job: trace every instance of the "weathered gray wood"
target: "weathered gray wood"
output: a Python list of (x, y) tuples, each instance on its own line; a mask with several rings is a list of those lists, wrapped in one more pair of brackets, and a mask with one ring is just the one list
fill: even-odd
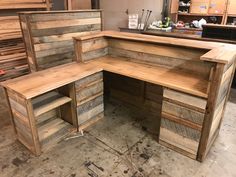
[(128, 50), (128, 47), (127, 49), (123, 49), (113, 48), (109, 46), (109, 54), (112, 56), (116, 56), (120, 57), (129, 58), (133, 61), (135, 62), (148, 63), (154, 65), (166, 67), (171, 68), (177, 68), (185, 70), (190, 72), (194, 72), (197, 75), (202, 76), (208, 79), (210, 72), (210, 70), (213, 65), (212, 63), (208, 63), (201, 61), (193, 61), (185, 60), (182, 58), (173, 58), (165, 56), (150, 54), (142, 52), (132, 51)]
[(27, 111), (25, 107), (25, 105), (22, 105), (17, 102), (14, 100), (10, 98), (9, 97), (10, 104), (12, 109), (18, 112), (23, 115), (23, 116), (28, 117), (28, 115)]
[(104, 56), (106, 56), (108, 53), (108, 48), (104, 48), (100, 49), (88, 52), (82, 54), (83, 61), (87, 61), (92, 59), (97, 58)]
[(162, 118), (161, 123), (161, 127), (168, 129), (168, 130), (173, 132), (182, 136), (193, 140), (199, 142), (201, 136), (201, 132), (196, 130), (180, 124), (178, 124), (174, 122), (167, 119)]
[(97, 73), (96, 73), (92, 75), (80, 80), (75, 82), (76, 91), (77, 90), (79, 90), (87, 86), (87, 85), (92, 83), (103, 79), (103, 72), (99, 72)]
[(92, 12), (84, 12), (78, 13), (74, 12), (64, 13), (57, 13), (41, 14), (37, 13), (32, 15), (30, 18), (30, 22), (47, 21), (52, 21), (60, 19), (61, 20), (77, 19), (94, 18), (99, 18), (101, 12), (94, 12), (90, 11)]
[(191, 121), (200, 125), (202, 125), (204, 118), (204, 114), (194, 110), (192, 110), (188, 108), (175, 104), (165, 101), (163, 101), (162, 111), (169, 114), (176, 116), (176, 117), (185, 119)]
[[(160, 144), (164, 144), (163, 145), (168, 147), (189, 157), (195, 159), (196, 159), (197, 152), (198, 148), (198, 142), (195, 141), (184, 137), (173, 132), (168, 130), (169, 129), (163, 128), (161, 126), (160, 131)], [(170, 145), (172, 146), (169, 146)]]
[(99, 106), (99, 105), (103, 104), (103, 95), (102, 95), (98, 97), (83, 104), (77, 107), (77, 114), (78, 116), (91, 110), (95, 107)]
[(62, 35), (68, 33), (82, 32), (91, 31), (96, 31), (101, 30), (101, 25), (97, 24), (92, 24), (94, 25), (84, 25), (69, 27), (64, 27), (49, 29), (32, 30), (32, 36), (35, 37), (49, 36), (54, 35)]
[(99, 83), (92, 85), (87, 88), (81, 89), (83, 90), (78, 91), (76, 96), (77, 98), (77, 102), (80, 102), (84, 100), (89, 99), (89, 97), (93, 97), (92, 96), (101, 92), (103, 92), (103, 82), (99, 82)]
[(164, 98), (166, 98), (174, 101), (177, 102), (183, 103), (183, 105), (187, 106), (185, 107), (193, 108), (195, 107), (200, 109), (201, 110), (205, 111), (206, 106), (207, 102), (205, 99), (197, 97), (183, 93), (168, 89), (164, 89)]
[(92, 121), (93, 118), (95, 118), (104, 111), (104, 106), (105, 105), (101, 104), (88, 111), (80, 115), (78, 115), (78, 123), (79, 125), (83, 124), (88, 121)]

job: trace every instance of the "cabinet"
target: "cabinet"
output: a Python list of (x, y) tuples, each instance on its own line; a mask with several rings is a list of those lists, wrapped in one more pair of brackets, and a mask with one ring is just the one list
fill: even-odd
[(221, 1), (217, 0), (211, 0), (210, 2), (209, 9), (208, 13), (211, 14), (219, 14), (223, 15), (226, 9), (227, 0), (219, 0)]
[(229, 0), (228, 5), (228, 15), (236, 15), (236, 1), (234, 0)]
[(68, 10), (74, 10), (87, 9), (91, 9), (92, 7), (91, 0), (66, 0), (66, 1), (65, 3)]
[(209, 5), (209, 0), (191, 0), (190, 14), (191, 13), (196, 14), (200, 13), (201, 14), (206, 14), (208, 13)]
[(77, 122), (76, 116), (75, 105), (76, 101), (74, 96), (75, 92), (73, 83), (58, 88), (53, 90), (37, 96), (30, 99), (27, 99), (17, 93), (13, 91), (8, 90), (7, 93), (9, 99), (9, 103), (11, 107), (12, 114), (14, 127), (17, 137), (17, 139), (35, 154), (40, 155), (44, 151), (60, 140), (78, 127)]

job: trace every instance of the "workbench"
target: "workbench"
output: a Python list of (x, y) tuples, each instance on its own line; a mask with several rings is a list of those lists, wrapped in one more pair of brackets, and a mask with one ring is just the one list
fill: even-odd
[[(7, 93), (13, 117), (12, 121), (18, 140), (34, 153), (39, 155), (52, 144), (72, 131), (86, 128), (103, 117), (104, 107), (104, 100), (103, 73), (107, 72), (139, 80), (145, 83), (142, 89), (142, 102), (144, 107), (147, 100), (152, 99), (162, 105), (158, 107), (160, 127), (157, 127), (158, 135), (157, 140), (161, 144), (170, 148), (191, 158), (203, 161), (219, 132), (229, 94), (235, 67), (236, 51), (234, 45), (220, 43), (152, 36), (109, 31), (97, 33), (74, 38), (76, 61), (66, 64), (27, 75), (19, 78), (4, 82), (3, 85)], [(155, 97), (154, 93), (158, 93), (161, 97)], [(148, 93), (152, 91), (152, 96)]]

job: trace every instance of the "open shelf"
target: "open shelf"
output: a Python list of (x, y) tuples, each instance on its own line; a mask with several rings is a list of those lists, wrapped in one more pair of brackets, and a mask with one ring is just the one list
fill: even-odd
[(57, 92), (53, 91), (45, 94), (41, 96), (36, 98), (33, 102), (34, 113), (35, 117), (37, 117), (49, 111), (65, 104), (70, 102), (72, 99), (68, 97), (62, 95)]
[(74, 127), (73, 126), (67, 122), (60, 118), (55, 118), (46, 124), (38, 128), (39, 140), (41, 142), (42, 146), (46, 145), (46, 144), (54, 142), (54, 141), (64, 137), (69, 133), (70, 133), (70, 128)]

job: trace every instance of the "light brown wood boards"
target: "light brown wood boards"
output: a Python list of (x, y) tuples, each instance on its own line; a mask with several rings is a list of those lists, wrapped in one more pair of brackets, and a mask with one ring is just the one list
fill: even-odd
[(69, 84), (52, 91), (46, 93), (38, 96), (31, 99), (26, 99), (14, 92), (9, 90), (7, 92), (8, 96), (13, 117), (13, 123), (16, 134), (19, 141), (23, 144), (36, 155), (40, 155), (44, 151), (64, 137), (73, 130), (74, 130), (78, 127), (77, 122), (76, 113), (76, 109), (72, 107), (76, 101), (74, 95), (75, 95), (74, 84)]
[(102, 29), (101, 11), (97, 10), (86, 10), (84, 11), (64, 11), (44, 12), (40, 12), (20, 13), (20, 17), (21, 25), (23, 32), (24, 39), (27, 50), (28, 61), (30, 66), (30, 71), (37, 71), (71, 62), (75, 60), (74, 55), (74, 50), (72, 37), (87, 34), (90, 32), (101, 31)]
[(22, 39), (19, 37), (20, 38), (10, 39), (0, 40), (0, 69), (4, 71), (6, 73), (2, 75), (0, 75), (0, 81), (4, 81), (9, 79), (21, 76), (27, 74), (29, 71), (27, 61), (27, 59), (24, 46)]
[(76, 93), (77, 107), (77, 114), (79, 129), (84, 129), (88, 125), (95, 119), (100, 116), (103, 117), (104, 110), (103, 91), (103, 74), (102, 72), (98, 72), (75, 82)]
[[(232, 80), (232, 76), (235, 69), (235, 52), (233, 49), (229, 54), (229, 50), (222, 48), (222, 44), (201, 42), (194, 42), (187, 40), (165, 39), (141, 35), (113, 32), (102, 32), (95, 34), (74, 38), (77, 63), (72, 63), (59, 66), (42, 71), (3, 83), (6, 89), (19, 94), (22, 98), (26, 99), (27, 113), (30, 108), (29, 100), (53, 90), (58, 90), (63, 96), (72, 98), (70, 102), (65, 101), (66, 108), (61, 110), (63, 120), (74, 125), (79, 126), (83, 129), (84, 124), (90, 125), (102, 117), (103, 109), (103, 86), (102, 71), (118, 74), (121, 79), (114, 79), (110, 92), (113, 96), (119, 98), (136, 106), (141, 106), (150, 112), (154, 111), (161, 122), (159, 139), (160, 143), (185, 155), (198, 160), (202, 161), (206, 155), (218, 133)], [(38, 116), (37, 120), (39, 125), (43, 126), (46, 120), (53, 121), (57, 125), (61, 125), (61, 120), (56, 119), (58, 113), (51, 104), (48, 105), (52, 107)], [(78, 118), (76, 123), (70, 119), (66, 110), (70, 110), (70, 116)], [(210, 51), (215, 48), (219, 48), (221, 52), (215, 53)], [(35, 143), (38, 137), (33, 136)], [(51, 135), (43, 132), (43, 136)], [(42, 47), (43, 50), (45, 46), (39, 46), (38, 50)], [(69, 84), (75, 86), (64, 87)], [(226, 45), (223, 47), (231, 47), (231, 45)], [(68, 95), (68, 87), (71, 91)], [(55, 39), (50, 37), (49, 41)], [(128, 79), (123, 79), (125, 75)], [(44, 28), (46, 24), (40, 27)], [(133, 92), (131, 88), (135, 88)]]
[(0, 75), (0, 81), (11, 79), (23, 75), (27, 74), (29, 71), (25, 49), (25, 47), (23, 43), (20, 24), (18, 14), (16, 14), (20, 11), (34, 10), (50, 10), (51, 4), (50, 0), (16, 0), (18, 1), (12, 0), (1, 0), (0, 7), (0, 64), (0, 69), (6, 73), (4, 75)]
[(166, 145), (171, 148), (177, 151), (181, 149), (181, 153), (190, 157), (196, 159), (197, 155), (199, 142), (200, 142), (202, 126), (203, 125), (207, 100), (205, 99), (168, 89), (164, 89), (163, 99), (162, 106), (162, 118), (160, 132), (160, 143)]

